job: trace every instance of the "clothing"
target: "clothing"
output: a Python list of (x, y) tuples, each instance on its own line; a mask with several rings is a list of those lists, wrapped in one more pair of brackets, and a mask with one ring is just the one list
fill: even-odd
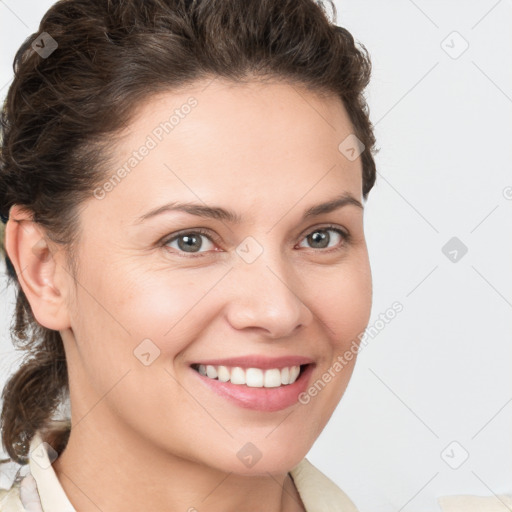
[[(49, 455), (38, 432), (30, 443), (30, 456), (28, 465), (21, 467), (18, 475), (9, 489), (0, 489), (0, 512), (76, 512), (64, 491), (51, 464)], [(307, 512), (359, 512), (350, 498), (325, 475), (305, 458), (290, 472)], [(437, 500), (443, 512), (503, 512), (507, 508), (512, 509), (512, 495), (501, 495), (497, 496), (444, 496)], [(21, 468), (29, 469), (22, 477)]]

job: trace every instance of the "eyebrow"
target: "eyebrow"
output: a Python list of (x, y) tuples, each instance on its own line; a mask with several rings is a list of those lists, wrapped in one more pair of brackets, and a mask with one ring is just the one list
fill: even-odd
[[(241, 224), (243, 218), (235, 212), (221, 207), (209, 206), (193, 203), (189, 203), (171, 202), (151, 210), (136, 219), (134, 224), (139, 224), (148, 219), (170, 211), (180, 211), (200, 217), (226, 221), (235, 224)], [(364, 210), (362, 203), (347, 191), (341, 195), (337, 196), (326, 202), (312, 206), (305, 211), (303, 215), (302, 220), (312, 217), (332, 212), (345, 206), (352, 205)]]

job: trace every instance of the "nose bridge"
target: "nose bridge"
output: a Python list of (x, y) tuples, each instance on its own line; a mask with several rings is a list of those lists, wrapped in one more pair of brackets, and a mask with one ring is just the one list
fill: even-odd
[(240, 328), (247, 326), (264, 328), (276, 336), (285, 336), (288, 332), (292, 332), (297, 326), (309, 323), (311, 315), (309, 308), (303, 302), (301, 296), (301, 283), (300, 276), (294, 272), (292, 267), (288, 266), (279, 247), (274, 248), (270, 246), (270, 242), (265, 246), (252, 237), (247, 237), (237, 248), (238, 259), (232, 274), (234, 281), (234, 294), (232, 303), (230, 307), (230, 320), (234, 327)]

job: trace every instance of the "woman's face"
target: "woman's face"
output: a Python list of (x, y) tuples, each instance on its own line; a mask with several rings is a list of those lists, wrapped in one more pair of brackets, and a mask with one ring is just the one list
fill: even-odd
[[(110, 431), (117, 442), (123, 439), (155, 448), (155, 452), (179, 457), (240, 474), (286, 472), (304, 457), (329, 419), (345, 390), (356, 360), (344, 357), (368, 324), (372, 297), (371, 273), (363, 228), (361, 157), (346, 147), (353, 131), (347, 114), (339, 98), (323, 99), (299, 87), (280, 83), (239, 85), (216, 80), (209, 85), (206, 81), (184, 92), (160, 94), (142, 107), (114, 156), (114, 164), (102, 185), (93, 191), (81, 214), (82, 234), (80, 244), (77, 281), (68, 304), (70, 329), (62, 329), (69, 366), (73, 420), (82, 429), (88, 421), (103, 438)], [(343, 197), (353, 197), (336, 208), (314, 208)], [(306, 364), (296, 382), (285, 384), (297, 371), (283, 369)], [(169, 204), (181, 209), (162, 208), (157, 215), (147, 213)]]

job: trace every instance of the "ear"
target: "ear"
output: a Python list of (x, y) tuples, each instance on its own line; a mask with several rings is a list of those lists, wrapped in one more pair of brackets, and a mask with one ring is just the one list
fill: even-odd
[(12, 205), (9, 214), (9, 219), (5, 227), (5, 249), (15, 269), (20, 285), (28, 300), (35, 318), (39, 324), (46, 328), (59, 331), (70, 327), (67, 303), (65, 299), (68, 294), (67, 288), (72, 280), (68, 272), (56, 256), (59, 251), (45, 235), (44, 230), (33, 220), (33, 214), (19, 205)]

